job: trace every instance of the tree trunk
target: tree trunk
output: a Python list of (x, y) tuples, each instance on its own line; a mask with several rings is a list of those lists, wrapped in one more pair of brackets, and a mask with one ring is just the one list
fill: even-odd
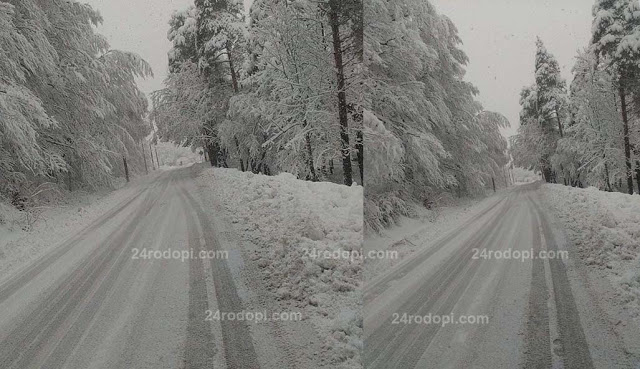
[(364, 180), (363, 176), (364, 168), (364, 155), (363, 150), (364, 146), (363, 139), (363, 135), (362, 131), (358, 131), (356, 135), (356, 145), (355, 145), (357, 152), (357, 157), (360, 174), (361, 182), (362, 185), (364, 185)]
[(560, 135), (561, 139), (563, 136), (563, 131), (561, 122), (560, 117), (558, 113), (557, 107), (555, 110), (556, 114), (557, 121)]
[(158, 169), (160, 168), (159, 157), (158, 158), (157, 147), (157, 143), (154, 148), (155, 148), (156, 160)]
[(222, 167), (227, 168), (228, 168), (227, 157), (228, 159), (228, 151), (225, 147), (222, 151)]
[(636, 165), (635, 169), (636, 177), (636, 184), (638, 187), (638, 192), (640, 195), (640, 160), (636, 160), (635, 166)]
[(604, 165), (605, 171), (605, 177), (606, 189), (608, 192), (612, 192), (612, 188), (610, 180), (609, 175), (608, 163), (606, 161)]
[(243, 162), (241, 153), (238, 139), (234, 135), (234, 140), (236, 145), (239, 158), (240, 166), (242, 172), (245, 172), (245, 167), (244, 162)]
[(330, 8), (328, 14), (333, 36), (334, 59), (335, 61), (338, 95), (338, 109), (340, 125), (340, 132), (342, 155), (344, 178), (344, 184), (348, 186), (352, 186), (352, 168), (350, 155), (348, 118), (346, 92), (345, 91), (346, 85), (345, 81), (342, 44), (340, 32), (339, 13), (339, 9), (340, 5), (339, 0), (330, 0), (329, 3)]
[(548, 183), (552, 183), (553, 179), (552, 171), (551, 168), (550, 168), (545, 165), (541, 170), (543, 175), (544, 180)]
[(128, 182), (130, 181), (129, 176), (129, 172), (126, 158), (123, 156), (124, 169), (126, 178), (127, 183)]
[(210, 163), (212, 167), (216, 167), (217, 165), (218, 160), (217, 155), (217, 145), (214, 143), (209, 143), (211, 144), (207, 144), (207, 149)]
[(626, 100), (626, 96), (624, 88), (621, 85), (619, 88), (619, 95), (621, 102), (621, 109), (623, 124), (624, 143), (625, 159), (626, 166), (627, 184), (629, 194), (633, 194), (633, 182), (632, 171), (631, 154), (629, 132), (629, 124), (628, 120)]
[(226, 46), (228, 59), (229, 63), (230, 71), (232, 82), (232, 86), (235, 94), (239, 93), (239, 88), (236, 74), (234, 65), (231, 51), (230, 42), (227, 42)]
[[(226, 47), (229, 65), (232, 83), (234, 94), (239, 94), (239, 87), (236, 73), (234, 65), (233, 60), (230, 44), (231, 43), (227, 42)], [(239, 144), (237, 137), (234, 136), (234, 138), (239, 156), (240, 168), (242, 172), (245, 172), (245, 165), (243, 161)], [(248, 161), (247, 164), (248, 166)]]
[(307, 161), (311, 176), (311, 181), (316, 182), (318, 182), (318, 179), (314, 164), (312, 147), (311, 144), (310, 134), (308, 132), (305, 136), (306, 145), (307, 153)]

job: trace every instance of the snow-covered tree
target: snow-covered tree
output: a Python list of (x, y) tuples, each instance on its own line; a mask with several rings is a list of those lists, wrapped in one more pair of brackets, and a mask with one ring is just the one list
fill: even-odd
[(411, 0), (393, 1), (373, 0), (365, 6), (364, 57), (365, 155), (367, 182), (365, 211), (368, 225), (375, 229), (394, 222), (398, 214), (411, 215), (407, 201), (428, 201), (438, 192), (448, 191), (463, 195), (482, 191), (492, 178), (503, 178), (502, 169), (507, 162), (506, 141), (501, 135), (499, 129), (509, 124), (506, 118), (497, 113), (485, 112), (480, 104), (475, 100), (476, 88), (464, 80), (467, 57), (459, 47), (461, 42), (454, 24), (447, 17), (438, 14), (429, 2)]
[[(405, 171), (415, 172), (419, 168), (432, 185), (441, 185), (447, 182), (438, 161), (447, 155), (439, 139), (434, 134), (435, 125), (444, 125), (449, 115), (444, 103), (441, 89), (426, 90), (425, 82), (420, 80), (428, 66), (438, 64), (437, 51), (421, 37), (421, 33), (433, 35), (439, 20), (430, 3), (410, 1), (390, 2), (376, 0), (369, 3), (365, 8), (365, 32), (364, 36), (365, 68), (365, 106), (372, 118), (365, 120), (365, 140), (368, 144), (366, 150), (370, 153), (369, 147), (383, 146), (390, 142), (386, 139), (377, 144), (377, 139), (385, 137), (375, 134), (381, 131), (391, 132), (403, 142), (404, 150), (393, 150), (389, 152), (404, 153), (401, 167), (388, 173), (395, 173), (389, 180), (402, 181), (405, 177)], [(387, 163), (372, 160), (375, 156), (368, 154), (365, 158), (365, 170), (367, 178), (367, 189), (374, 190), (378, 185), (384, 188), (387, 178), (375, 169), (387, 166), (400, 166), (399, 158), (390, 156)], [(368, 127), (367, 122), (378, 123)], [(425, 99), (425, 90), (428, 94)]]
[[(249, 141), (251, 156), (261, 163), (265, 157), (276, 160), (268, 165), (274, 169), (287, 171), (312, 180), (321, 179), (327, 175), (326, 169), (334, 159), (341, 159), (347, 144), (347, 162), (351, 164), (351, 154), (350, 139), (344, 140), (341, 133), (347, 127), (346, 134), (354, 135), (348, 128), (355, 114), (348, 114), (345, 128), (340, 119), (340, 103), (336, 103), (338, 86), (332, 43), (333, 38), (323, 4), (307, 1), (284, 2), (280, 1), (257, 1), (252, 5), (249, 38), (252, 48), (247, 59), (251, 66), (246, 68), (250, 73), (243, 83), (250, 88), (244, 96), (232, 99), (232, 107), (234, 127), (225, 127), (228, 134), (238, 130), (244, 132), (243, 138)], [(347, 112), (353, 101), (351, 84), (355, 77), (354, 46), (344, 42), (344, 54), (351, 58), (349, 63), (344, 63), (343, 72), (346, 77), (343, 89)], [(345, 183), (350, 182), (351, 175), (345, 171)], [(247, 127), (238, 127), (237, 122), (244, 122)]]
[(629, 103), (631, 94), (637, 95), (639, 86), (637, 82), (640, 76), (640, 2), (633, 0), (597, 0), (593, 7), (592, 44), (596, 55), (600, 56), (607, 65), (615, 71), (615, 82), (619, 100), (623, 131), (627, 189), (629, 194), (633, 194), (632, 156), (631, 158), (632, 145), (630, 138), (631, 131), (629, 114), (630, 108)]
[(189, 59), (174, 68), (165, 81), (165, 88), (151, 94), (154, 107), (151, 117), (158, 127), (158, 136), (164, 139), (184, 146), (201, 147), (207, 147), (207, 143), (215, 139), (216, 135), (204, 122), (211, 122), (223, 120), (225, 116), (227, 96), (216, 96), (217, 90), (209, 88), (209, 83), (196, 64)]
[(616, 107), (617, 95), (615, 85), (615, 77), (606, 69), (602, 69), (592, 49), (579, 54), (575, 65), (573, 69), (574, 77), (571, 87), (572, 124), (567, 128), (565, 136), (558, 143), (558, 155), (565, 154), (555, 160), (561, 160), (573, 179), (572, 185), (582, 184), (595, 186), (610, 191), (614, 188), (614, 183), (626, 177), (623, 163), (620, 159), (623, 155), (623, 132), (621, 119)]
[[(521, 93), (520, 102), (522, 109), (520, 115), (520, 128), (517, 135), (512, 142), (512, 148), (517, 165), (528, 168), (541, 171), (546, 182), (554, 182), (559, 179), (564, 180), (564, 170), (561, 163), (559, 168), (552, 168), (552, 158), (556, 151), (557, 141), (563, 136), (564, 126), (568, 116), (568, 99), (566, 87), (566, 83), (562, 77), (559, 65), (554, 56), (548, 52), (542, 41), (538, 38), (536, 42), (535, 67), (534, 73), (535, 79), (534, 85), (524, 88)], [(531, 128), (531, 124), (539, 125)]]
[(0, 2), (0, 67), (2, 71), (0, 78), (0, 139), (4, 153), (0, 162), (0, 177), (6, 181), (59, 177), (62, 172), (68, 172), (69, 186), (76, 183), (98, 186), (109, 183), (120, 167), (123, 155), (136, 159), (140, 157), (137, 142), (150, 129), (143, 119), (146, 113), (146, 99), (135, 84), (135, 78), (151, 75), (150, 66), (136, 55), (111, 49), (103, 37), (95, 32), (95, 26), (102, 21), (100, 15), (89, 6), (74, 1), (58, 2), (41, 2), (32, 0)]
[[(174, 14), (170, 22), (169, 40), (174, 44), (169, 54), (170, 75), (166, 81), (167, 89), (154, 93), (154, 118), (161, 131), (161, 139), (189, 145), (201, 144), (207, 148), (212, 165), (226, 165), (228, 155), (234, 155), (242, 171), (246, 169), (246, 148), (240, 147), (239, 137), (235, 134), (232, 146), (221, 148), (220, 127), (226, 119), (230, 97), (240, 92), (239, 78), (241, 73), (239, 66), (243, 65), (246, 33), (242, 4), (235, 0), (196, 0), (195, 5)], [(192, 113), (182, 119), (172, 119), (182, 108)], [(189, 138), (171, 133), (188, 132)]]
[[(153, 94), (154, 108), (153, 116), (163, 138), (190, 145), (198, 141), (208, 146), (212, 162), (216, 162), (213, 147), (220, 146), (223, 162), (228, 158), (238, 160), (242, 170), (267, 173), (286, 171), (311, 180), (334, 179), (333, 162), (347, 154), (346, 161), (350, 167), (352, 155), (362, 161), (362, 140), (357, 140), (362, 122), (359, 97), (355, 90), (359, 81), (362, 40), (357, 41), (357, 33), (361, 31), (361, 2), (352, 0), (342, 2), (297, 0), (293, 1), (258, 0), (253, 3), (249, 15), (249, 25), (245, 24), (240, 3), (235, 1), (203, 1), (195, 1), (195, 6), (175, 14), (170, 23), (169, 39), (175, 44), (170, 54), (171, 74), (166, 82), (166, 88)], [(344, 183), (351, 183), (350, 170), (343, 170), (345, 177)], [(335, 42), (339, 42), (338, 50), (342, 61), (337, 64)], [(332, 18), (336, 23), (338, 35), (332, 28)], [(181, 111), (188, 112), (179, 117)]]

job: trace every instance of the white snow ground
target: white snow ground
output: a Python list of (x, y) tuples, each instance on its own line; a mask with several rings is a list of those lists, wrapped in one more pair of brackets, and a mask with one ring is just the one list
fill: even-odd
[(469, 198), (459, 199), (452, 205), (442, 206), (430, 211), (422, 206), (416, 205), (417, 218), (401, 217), (399, 226), (395, 226), (384, 230), (380, 235), (373, 232), (366, 235), (365, 250), (388, 250), (397, 251), (397, 257), (390, 253), (388, 258), (374, 259), (368, 259), (365, 264), (365, 273), (364, 278), (367, 282), (392, 267), (414, 253), (431, 246), (440, 238), (446, 235), (452, 230), (459, 227), (476, 214), (494, 203), (495, 196), (473, 199)]
[[(232, 169), (210, 168), (203, 171), (197, 180), (198, 186), (210, 191), (215, 196), (212, 200), (223, 204), (227, 214), (224, 218), (230, 219), (238, 233), (256, 247), (249, 251), (252, 264), (257, 265), (269, 291), (278, 302), (282, 311), (301, 310), (304, 316), (309, 318), (325, 341), (323, 347), (331, 358), (331, 368), (359, 368), (362, 345), (362, 317), (361, 312), (362, 260), (345, 257), (332, 258), (314, 257), (311, 252), (358, 251), (362, 250), (363, 210), (363, 190), (361, 186), (349, 187), (326, 182), (315, 183), (297, 180), (293, 175), (284, 173), (271, 177)], [(215, 212), (213, 204), (205, 204), (205, 209)]]
[(75, 234), (105, 213), (105, 209), (111, 208), (131, 195), (134, 186), (137, 182), (145, 179), (141, 177), (132, 180), (131, 184), (122, 188), (118, 191), (102, 191), (94, 193), (79, 191), (63, 194), (62, 198), (44, 206), (38, 212), (37, 221), (33, 222), (30, 230), (26, 230), (29, 224), (26, 220), (26, 214), (0, 201), (0, 281), (44, 254), (69, 237)]
[(600, 191), (592, 187), (583, 189), (554, 184), (545, 184), (542, 188), (547, 201), (564, 224), (567, 234), (573, 243), (580, 259), (588, 266), (595, 278), (605, 275), (616, 289), (614, 293), (615, 299), (612, 303), (627, 311), (640, 326), (640, 196)]

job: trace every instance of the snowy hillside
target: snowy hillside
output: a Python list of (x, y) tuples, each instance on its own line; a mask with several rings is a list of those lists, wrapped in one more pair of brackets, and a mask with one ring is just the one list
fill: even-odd
[(604, 272), (618, 290), (616, 294), (618, 298), (617, 304), (622, 304), (640, 325), (640, 197), (623, 194), (600, 191), (593, 187), (582, 189), (559, 185), (543, 185), (543, 192), (566, 227), (567, 234), (576, 247), (579, 257), (586, 265)]

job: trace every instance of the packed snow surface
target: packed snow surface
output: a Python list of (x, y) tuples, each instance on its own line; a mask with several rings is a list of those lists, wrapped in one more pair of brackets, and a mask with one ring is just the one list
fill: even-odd
[(211, 188), (228, 212), (229, 216), (239, 232), (257, 246), (250, 258), (259, 267), (269, 289), (284, 307), (293, 304), (304, 311), (326, 340), (327, 349), (331, 351), (334, 368), (358, 367), (362, 345), (362, 317), (360, 312), (363, 259), (352, 257), (352, 251), (361, 252), (363, 223), (363, 187), (355, 185), (350, 187), (326, 182), (315, 183), (299, 180), (291, 174), (284, 173), (276, 176), (267, 176), (223, 168), (204, 170), (198, 179), (198, 185)]
[[(112, 208), (132, 194), (133, 186), (127, 186), (121, 190), (112, 192), (105, 190), (94, 193), (90, 193), (82, 191), (66, 192), (56, 199), (49, 199), (31, 212), (19, 211), (6, 203), (0, 202), (0, 281), (19, 269), (27, 265), (34, 260), (50, 251), (61, 242), (80, 231), (103, 214), (108, 209)], [(135, 178), (134, 183), (139, 180)]]
[(415, 204), (416, 217), (412, 218), (404, 216), (400, 217), (398, 224), (386, 229), (379, 233), (372, 232), (366, 235), (365, 250), (386, 250), (391, 251), (386, 258), (368, 260), (365, 265), (365, 271), (364, 280), (368, 281), (387, 271), (405, 259), (426, 248), (431, 247), (437, 240), (453, 230), (460, 227), (473, 216), (494, 203), (495, 197), (477, 198), (449, 199), (445, 205), (427, 209), (423, 206)]

